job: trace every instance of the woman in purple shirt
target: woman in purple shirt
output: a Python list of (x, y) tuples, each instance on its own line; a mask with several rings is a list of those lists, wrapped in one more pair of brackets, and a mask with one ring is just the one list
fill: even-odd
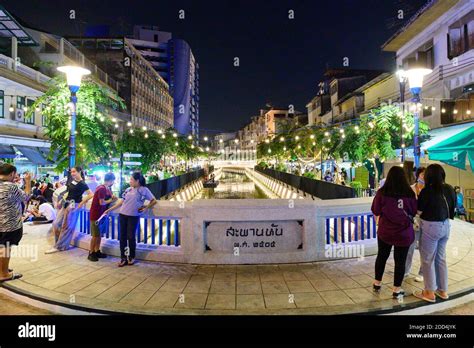
[(405, 272), (405, 266), (408, 250), (414, 239), (413, 218), (416, 214), (417, 210), (417, 203), (415, 194), (411, 188), (402, 168), (398, 166), (395, 166), (390, 169), (383, 187), (379, 189), (372, 203), (372, 211), (376, 218), (378, 226), (377, 232), (378, 238), (378, 252), (375, 264), (375, 280), (373, 284), (373, 288), (376, 292), (380, 291), (386, 262), (391, 252), (392, 246), (394, 247), (394, 257), (395, 265), (393, 291), (393, 298), (404, 296), (404, 292), (401, 287)]
[[(136, 246), (135, 232), (139, 221), (140, 214), (144, 211), (153, 207), (157, 201), (149, 189), (144, 185), (146, 184), (145, 179), (141, 173), (135, 171), (130, 178), (130, 187), (124, 192), (123, 197), (116, 205), (108, 209), (104, 214), (108, 214), (111, 211), (121, 207), (119, 216), (120, 230), (120, 239), (121, 261), (118, 266), (122, 267), (126, 265), (134, 265)], [(145, 205), (145, 201), (149, 201), (149, 205)], [(126, 251), (127, 243), (128, 241), (128, 252)]]

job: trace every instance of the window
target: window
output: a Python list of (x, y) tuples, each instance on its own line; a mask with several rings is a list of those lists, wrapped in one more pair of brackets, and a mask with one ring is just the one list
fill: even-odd
[(27, 117), (25, 112), (24, 122), (28, 124), (35, 124), (35, 111), (33, 108), (34, 100), (30, 99), (26, 99), (28, 111), (32, 110), (31, 116)]
[(4, 118), (4, 91), (2, 90), (0, 90), (0, 118)]
[(422, 111), (422, 113), (423, 117), (427, 117), (432, 116), (432, 107), (430, 106), (425, 106)]
[(449, 28), (447, 37), (448, 53), (448, 58), (451, 59), (460, 55), (474, 48), (474, 10), (461, 19), (452, 24)]

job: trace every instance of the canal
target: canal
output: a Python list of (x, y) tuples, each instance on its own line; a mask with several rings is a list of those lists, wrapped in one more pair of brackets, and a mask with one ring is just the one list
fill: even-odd
[(221, 176), (219, 179), (219, 185), (215, 188), (205, 188), (193, 199), (264, 199), (268, 198), (258, 186), (243, 172), (224, 168)]

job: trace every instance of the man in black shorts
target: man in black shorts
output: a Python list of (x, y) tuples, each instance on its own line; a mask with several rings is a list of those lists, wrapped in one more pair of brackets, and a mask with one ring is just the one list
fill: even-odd
[(0, 282), (22, 278), (22, 274), (14, 273), (9, 267), (11, 245), (18, 245), (23, 235), (22, 224), (22, 206), (28, 199), (31, 189), (31, 175), (27, 172), (24, 177), (25, 185), (25, 192), (21, 190), (15, 182), (17, 171), (16, 167), (10, 164), (0, 162)]

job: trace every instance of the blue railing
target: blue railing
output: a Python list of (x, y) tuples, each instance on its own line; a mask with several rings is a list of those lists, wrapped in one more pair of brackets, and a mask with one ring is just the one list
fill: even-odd
[[(166, 217), (144, 216), (140, 218), (140, 222), (137, 227), (136, 234), (137, 243), (140, 243), (150, 245), (163, 245), (179, 247), (181, 243), (180, 238), (180, 219), (173, 217)], [(118, 214), (109, 214), (106, 231), (104, 236), (106, 239), (119, 240), (120, 238), (120, 224)], [(87, 209), (80, 212), (79, 224), (78, 222), (79, 232), (90, 235), (91, 231), (90, 227), (90, 213)]]
[(332, 216), (326, 216), (325, 227), (326, 243), (327, 245), (332, 244), (352, 242), (376, 238), (377, 234), (377, 228), (374, 215), (371, 213), (367, 213), (363, 214), (342, 215)]

